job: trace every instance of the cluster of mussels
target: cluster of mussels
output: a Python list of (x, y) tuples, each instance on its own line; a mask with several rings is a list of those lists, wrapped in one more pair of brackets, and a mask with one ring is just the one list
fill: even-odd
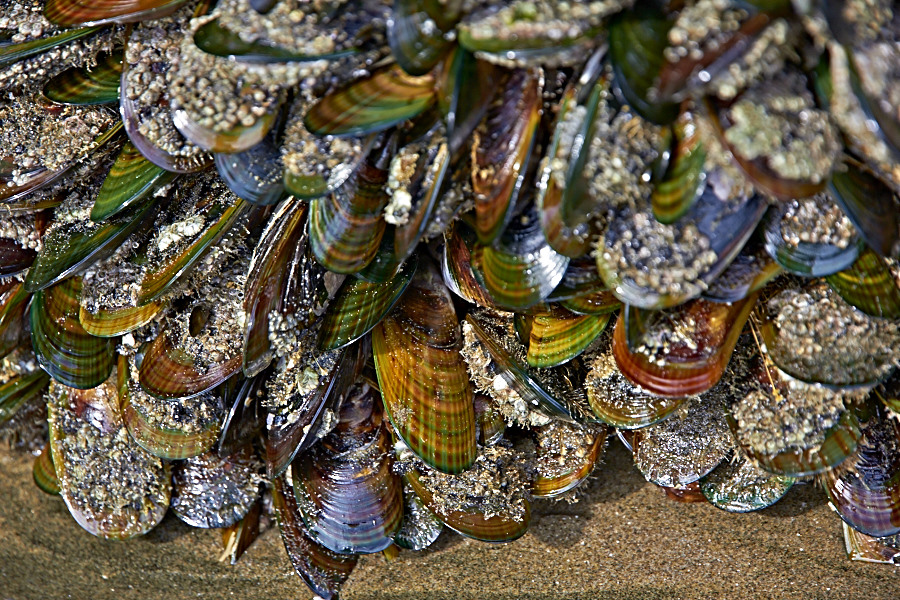
[(96, 536), (120, 539), (144, 534), (170, 509), (191, 526), (224, 528), (226, 552), (234, 561), (257, 534), (260, 515), (274, 510), (291, 562), (319, 597), (335, 597), (362, 553), (425, 548), (447, 527), (477, 540), (510, 541), (526, 532), (534, 498), (570, 498), (591, 473), (613, 430), (632, 451), (637, 470), (675, 495), (741, 513), (772, 505), (797, 481), (815, 478), (842, 519), (851, 557), (900, 563), (900, 198), (900, 10), (889, 0), (58, 0), (3, 0), (0, 18), (0, 421), (6, 440), (35, 450), (34, 479), (43, 490), (60, 494), (77, 523)]

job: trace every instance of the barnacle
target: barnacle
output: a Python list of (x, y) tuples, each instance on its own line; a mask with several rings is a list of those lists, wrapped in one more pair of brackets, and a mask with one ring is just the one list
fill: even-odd
[(829, 2), (690, 0), (685, 2), (478, 0), (17, 0), (0, 9), (0, 432), (37, 450), (48, 442), (35, 415), (48, 405), (49, 448), (37, 460), (34, 477), (44, 491), (60, 493), (80, 526), (101, 537), (124, 538), (148, 532), (169, 508), (191, 525), (228, 528), (234, 558), (250, 543), (265, 495), (271, 495), (288, 554), (301, 577), (320, 597), (335, 597), (361, 553), (424, 548), (446, 526), (474, 539), (509, 542), (527, 531), (533, 498), (566, 497), (591, 474), (614, 427), (633, 450), (635, 465), (650, 482), (737, 512), (766, 508), (799, 479), (818, 477), (845, 523), (851, 556), (892, 561), (900, 526), (900, 381), (896, 373), (900, 351), (900, 16), (888, 0)]

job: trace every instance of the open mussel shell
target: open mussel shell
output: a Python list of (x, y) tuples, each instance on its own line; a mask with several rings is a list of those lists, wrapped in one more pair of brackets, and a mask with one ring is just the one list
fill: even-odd
[(119, 86), (122, 69), (122, 54), (106, 54), (99, 58), (97, 64), (90, 68), (80, 67), (70, 69), (54, 77), (44, 85), (43, 94), (47, 99), (60, 104), (89, 105), (98, 104), (114, 104), (119, 102)]
[(319, 347), (325, 350), (340, 348), (360, 338), (373, 329), (395, 306), (409, 286), (417, 269), (418, 257), (414, 255), (396, 275), (385, 283), (371, 283), (358, 278), (348, 277), (341, 286), (323, 316), (319, 337)]
[(900, 431), (895, 420), (876, 414), (871, 417), (862, 430), (862, 436), (854, 454), (838, 466), (822, 476), (822, 482), (834, 507), (845, 522), (855, 529), (865, 534), (877, 537), (891, 536), (900, 533)]
[(550, 310), (525, 317), (530, 322), (526, 361), (531, 367), (544, 368), (557, 366), (571, 360), (580, 354), (593, 343), (606, 327), (610, 317), (609, 313), (601, 315), (578, 315), (558, 306), (551, 306)]
[(51, 495), (60, 495), (61, 490), (59, 481), (53, 463), (51, 448), (50, 444), (47, 444), (35, 459), (32, 472), (35, 484), (44, 492)]
[(607, 427), (586, 426), (558, 421), (554, 421), (549, 424), (535, 429), (536, 445), (536, 457), (535, 462), (537, 474), (531, 483), (531, 492), (535, 497), (554, 498), (572, 490), (586, 480), (593, 470), (603, 452), (608, 434)]
[(328, 549), (310, 538), (299, 511), (290, 478), (279, 476), (273, 479), (272, 497), (276, 516), (285, 548), (295, 570), (311, 590), (320, 597), (327, 600), (337, 598), (340, 587), (349, 577), (358, 560), (356, 555), (339, 554)]
[(126, 142), (99, 190), (90, 213), (90, 219), (95, 222), (102, 222), (139, 203), (173, 181), (176, 175), (157, 166), (145, 158), (131, 142)]
[(170, 506), (179, 519), (194, 527), (210, 528), (229, 527), (244, 518), (257, 503), (261, 478), (257, 472), (262, 465), (249, 445), (234, 454), (223, 459), (214, 453), (207, 453), (176, 464), (172, 471), (173, 489)]
[(894, 276), (890, 264), (869, 248), (865, 248), (850, 268), (828, 276), (826, 280), (841, 296), (848, 303), (871, 316), (889, 319), (900, 319), (900, 286)]
[(265, 413), (262, 403), (266, 373), (259, 376), (245, 379), (239, 378), (228, 381), (221, 391), (225, 407), (229, 409), (224, 418), (216, 448), (216, 452), (220, 458), (225, 458), (240, 451), (244, 447), (256, 440), (265, 426)]
[(494, 445), (503, 438), (506, 428), (506, 424), (502, 414), (499, 411), (490, 397), (480, 394), (474, 394), (474, 406), (477, 431), (476, 439), (479, 445), (484, 446)]
[(415, 454), (431, 467), (447, 473), (457, 473), (470, 467), (476, 456), (475, 421), (472, 397), (473, 392), (461, 354), (462, 336), (451, 296), (435, 267), (429, 264), (421, 267), (406, 293), (391, 313), (373, 330), (372, 339), (376, 368), (386, 410), (394, 429)]
[(115, 363), (115, 344), (113, 339), (96, 337), (87, 333), (79, 322), (79, 301), (81, 290), (81, 277), (74, 277), (46, 289), (36, 292), (31, 302), (30, 317), (32, 345), (39, 364), (55, 380), (67, 386), (79, 389), (91, 389), (106, 381)]
[(382, 138), (372, 149), (368, 156), (345, 184), (327, 196), (315, 198), (311, 201), (308, 228), (311, 246), (316, 259), (321, 265), (334, 272), (348, 274), (360, 272), (373, 260), (378, 250), (386, 226), (383, 215), (383, 210), (389, 199), (385, 186), (388, 180), (388, 171), (395, 144), (392, 138)]
[(541, 119), (542, 99), (542, 77), (539, 71), (518, 70), (513, 72), (488, 110), (481, 125), (475, 131), (473, 141), (472, 189), (475, 196), (475, 227), (480, 243), (487, 245), (493, 244), (510, 221), (529, 166), (531, 153), (536, 137), (536, 131)]
[(823, 283), (815, 283), (801, 289), (786, 289), (768, 299), (760, 331), (768, 355), (779, 368), (799, 380), (840, 388), (851, 387), (864, 387), (885, 379), (893, 369), (900, 333), (892, 321), (870, 316), (847, 303), (831, 288)]
[(318, 135), (355, 136), (382, 131), (417, 116), (435, 103), (435, 80), (433, 75), (413, 76), (406, 73), (397, 65), (389, 65), (373, 72), (370, 76), (353, 82), (341, 89), (326, 95), (309, 109), (304, 120), (307, 130)]
[[(778, 264), (788, 272), (806, 277), (819, 277), (831, 275), (851, 266), (864, 246), (863, 242), (851, 226), (840, 238), (837, 231), (825, 241), (809, 241), (796, 237), (798, 224), (807, 231), (800, 231), (800, 235), (806, 235), (809, 229), (808, 223), (793, 224), (800, 219), (797, 213), (807, 206), (823, 206), (809, 199), (782, 205), (769, 211), (765, 221), (764, 230), (765, 246), (767, 251)], [(817, 214), (821, 222), (825, 220), (824, 209)]]
[[(297, 455), (310, 447), (319, 439), (317, 435), (326, 418), (332, 418), (347, 391), (357, 378), (370, 351), (367, 337), (360, 341), (341, 350), (330, 351), (313, 357), (309, 364), (293, 361), (284, 367), (285, 375), (292, 387), (285, 392), (276, 384), (270, 386), (270, 395), (286, 396), (287, 410), (271, 411), (267, 420), (266, 459), (268, 477), (273, 477), (285, 471)], [(303, 384), (308, 380), (312, 380), (316, 386), (306, 389), (295, 389), (298, 381)]]
[(43, 245), (25, 279), (25, 286), (28, 291), (42, 290), (98, 261), (108, 257), (133, 233), (143, 224), (151, 221), (159, 208), (159, 204), (146, 200), (143, 204), (115, 219), (100, 223), (77, 221), (66, 223), (60, 223), (47, 231), (43, 238)]
[(21, 406), (40, 395), (50, 382), (49, 376), (40, 368), (30, 373), (16, 376), (0, 386), (0, 426), (14, 416)]
[(612, 333), (605, 332), (596, 351), (590, 351), (584, 359), (589, 369), (584, 385), (587, 399), (595, 416), (602, 421), (620, 429), (637, 429), (651, 425), (667, 417), (686, 401), (685, 397), (670, 397), (653, 394), (634, 384), (621, 373), (616, 365), (612, 350)]
[(548, 244), (543, 234), (536, 208), (532, 205), (531, 209), (511, 223), (503, 232), (494, 246), (484, 246), (480, 248), (479, 270), (485, 287), (497, 306), (512, 310), (529, 308), (546, 299), (563, 278), (570, 259), (554, 251)]
[(193, 398), (162, 400), (151, 397), (143, 390), (135, 379), (136, 371), (131, 364), (133, 360), (120, 355), (117, 366), (117, 389), (123, 419), (132, 438), (149, 453), (167, 460), (180, 460), (200, 455), (211, 449), (220, 435), (221, 400), (212, 394), (203, 394)]
[(757, 466), (749, 459), (742, 455), (735, 455), (732, 459), (726, 460), (711, 472), (700, 479), (699, 484), (703, 496), (713, 505), (728, 512), (743, 513), (762, 509), (772, 505), (783, 497), (795, 482), (796, 478), (771, 474)]
[(228, 559), (231, 565), (235, 565), (242, 555), (257, 538), (259, 534), (261, 506), (263, 501), (259, 500), (253, 503), (249, 511), (242, 519), (230, 526), (222, 529), (222, 538), (223, 554), (219, 557), (220, 562)]
[[(719, 198), (713, 177), (710, 173), (702, 194), (683, 217), (671, 225), (660, 224), (647, 212), (632, 213), (619, 211), (613, 217), (602, 244), (596, 253), (597, 267), (607, 287), (624, 303), (643, 309), (661, 309), (676, 306), (701, 295), (727, 267), (748, 241), (767, 208), (765, 200), (759, 195), (731, 198)], [(672, 250), (663, 255), (652, 248), (667, 246)]]
[(172, 13), (188, 0), (48, 0), (44, 8), (44, 16), (53, 23), (63, 26), (70, 27), (76, 25), (99, 25), (111, 23), (126, 23), (162, 17)]
[[(483, 450), (480, 459), (471, 470), (457, 475), (445, 475), (427, 469), (424, 474), (414, 469), (404, 476), (405, 480), (422, 500), (426, 507), (448, 527), (469, 538), (489, 542), (508, 542), (520, 538), (527, 530), (531, 516), (531, 507), (525, 491), (526, 481), (518, 466), (509, 463), (518, 456), (507, 450), (494, 446)], [(484, 492), (491, 495), (486, 497), (471, 493), (477, 479)], [(486, 512), (483, 503), (485, 499), (490, 505), (490, 513)]]
[(164, 461), (147, 453), (135, 443), (127, 433), (117, 406), (115, 384), (110, 380), (92, 389), (80, 390), (53, 383), (48, 396), (48, 418), (53, 462), (60, 484), (61, 494), (71, 514), (84, 529), (96, 536), (109, 539), (125, 539), (146, 533), (162, 520), (168, 508), (170, 499), (170, 469)]
[[(667, 312), (649, 313), (627, 305), (620, 315), (613, 335), (613, 355), (622, 374), (647, 392), (667, 397), (678, 398), (701, 393), (713, 387), (723, 375), (742, 330), (754, 307), (756, 299), (755, 295), (731, 304), (716, 303), (699, 299)], [(676, 330), (686, 334), (680, 340), (660, 345), (653, 340), (664, 340)]]
[(387, 33), (392, 55), (403, 70), (411, 75), (421, 76), (426, 74), (439, 63), (444, 54), (452, 47), (452, 40), (446, 36), (453, 29), (460, 16), (461, 4), (458, 0), (447, 3), (437, 2), (433, 0), (399, 0), (394, 2), (392, 14), (387, 24)]
[(299, 509), (311, 537), (329, 549), (344, 554), (380, 552), (391, 545), (401, 523), (403, 507), (401, 479), (391, 471), (393, 456), (391, 439), (383, 424), (377, 391), (365, 383), (350, 390), (339, 411), (337, 428), (307, 453), (298, 457), (292, 464), (294, 491)]
[(689, 399), (669, 418), (649, 427), (635, 430), (632, 440), (634, 464), (648, 481), (664, 487), (681, 487), (695, 482), (714, 469), (727, 457), (733, 446), (731, 437), (719, 399), (716, 395), (709, 394)]
[(843, 167), (834, 171), (829, 182), (829, 190), (834, 200), (838, 203), (869, 246), (882, 256), (900, 256), (900, 216), (898, 216), (898, 199), (893, 190), (867, 167), (855, 160), (846, 157)]

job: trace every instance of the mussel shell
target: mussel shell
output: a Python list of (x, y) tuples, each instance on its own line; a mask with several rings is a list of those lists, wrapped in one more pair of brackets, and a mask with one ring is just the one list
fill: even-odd
[(895, 192), (867, 167), (855, 160), (847, 158), (845, 162), (845, 168), (835, 170), (829, 182), (829, 190), (835, 200), (841, 207), (869, 246), (883, 256), (900, 256), (900, 219), (897, 208), (898, 200)]
[(684, 215), (704, 191), (706, 174), (705, 170), (706, 152), (692, 113), (686, 110), (672, 126), (671, 145), (660, 153), (662, 159), (658, 175), (655, 180), (651, 200), (654, 216), (660, 223), (671, 224)]
[(315, 198), (311, 201), (308, 228), (311, 246), (317, 261), (331, 271), (345, 274), (356, 273), (364, 269), (375, 257), (385, 230), (383, 211), (389, 199), (385, 189), (389, 174), (388, 170), (394, 146), (392, 139), (382, 139), (344, 185), (328, 196)]
[(259, 534), (261, 501), (255, 501), (249, 511), (241, 520), (222, 530), (222, 537), (223, 553), (219, 560), (222, 561), (229, 558), (231, 566), (235, 564), (251, 544), (255, 541)]
[(127, 238), (144, 224), (151, 222), (160, 205), (148, 200), (116, 219), (97, 224), (90, 221), (77, 221), (69, 223), (61, 223), (49, 229), (43, 238), (43, 245), (25, 279), (25, 286), (28, 291), (42, 290), (102, 259), (109, 257)]
[(782, 228), (786, 207), (781, 210), (775, 209), (770, 210), (765, 220), (764, 230), (765, 246), (768, 253), (782, 268), (791, 273), (807, 277), (821, 277), (830, 275), (848, 268), (853, 264), (864, 245), (860, 237), (856, 234), (843, 247), (830, 243), (814, 243), (803, 241), (792, 244), (785, 241)]
[(29, 305), (28, 301), (32, 297), (25, 291), (23, 283), (0, 284), (0, 357), (6, 356), (19, 345), (20, 338), (26, 321), (25, 312)]
[(180, 460), (200, 455), (210, 450), (215, 444), (221, 431), (219, 417), (221, 413), (221, 401), (210, 394), (202, 395), (189, 399), (161, 400), (149, 397), (134, 378), (135, 372), (131, 365), (133, 360), (120, 354), (117, 367), (117, 388), (122, 417), (131, 436), (139, 446), (151, 454), (167, 460)]
[[(252, 257), (244, 288), (244, 311), (247, 316), (243, 346), (243, 371), (246, 376), (254, 376), (260, 373), (273, 359), (270, 335), (270, 321), (273, 314), (285, 315), (299, 312), (296, 305), (306, 298), (294, 293), (298, 287), (302, 289), (308, 275), (314, 281), (316, 270), (307, 258), (308, 244), (306, 229), (308, 206), (305, 202), (288, 199), (275, 208), (263, 232)], [(314, 294), (316, 290), (307, 290), (307, 294)], [(307, 326), (304, 321), (299, 327)]]
[(618, 369), (612, 351), (612, 335), (607, 332), (602, 335), (599, 347), (585, 358), (589, 369), (584, 385), (588, 401), (595, 416), (602, 421), (620, 429), (637, 429), (649, 426), (667, 417), (686, 401), (686, 397), (671, 398), (650, 393), (627, 379)]
[(376, 368), (386, 411), (395, 430), (404, 441), (427, 465), (446, 473), (457, 473), (470, 467), (477, 455), (472, 388), (461, 353), (462, 336), (451, 297), (435, 267), (429, 264), (421, 267), (406, 293), (391, 313), (373, 330), (372, 339)]
[(521, 515), (514, 517), (504, 514), (493, 514), (488, 517), (485, 513), (478, 510), (467, 511), (461, 510), (446, 511), (442, 512), (438, 510), (433, 493), (421, 482), (419, 475), (415, 470), (404, 476), (406, 481), (429, 509), (448, 527), (467, 537), (488, 542), (508, 542), (520, 538), (527, 530), (531, 516), (530, 502), (526, 499), (522, 500)]
[(260, 142), (245, 150), (234, 153), (216, 153), (214, 160), (218, 173), (235, 195), (253, 204), (260, 205), (269, 205), (276, 204), (286, 196), (283, 175), (284, 168), (281, 157), (281, 145), (286, 114), (286, 109), (282, 108), (272, 128)]
[[(732, 304), (720, 304), (698, 299), (669, 312), (644, 314), (641, 310), (627, 305), (620, 315), (614, 331), (613, 352), (617, 364), (622, 374), (634, 383), (650, 393), (675, 398), (701, 393), (713, 387), (723, 375), (745, 324), (755, 304), (755, 294)], [(648, 331), (656, 328), (660, 331), (684, 331), (686, 336), (680, 341), (655, 349), (646, 346)], [(648, 326), (646, 319), (653, 320)]]
[[(798, 477), (813, 475), (835, 467), (854, 452), (861, 434), (859, 421), (854, 411), (839, 407), (839, 415), (830, 410), (826, 413), (825, 403), (821, 396), (808, 399), (802, 395), (823, 393), (812, 386), (793, 385), (781, 371), (769, 365), (760, 357), (752, 378), (760, 383), (756, 389), (738, 391), (727, 407), (726, 419), (737, 443), (745, 455), (768, 472), (781, 476)], [(768, 439), (777, 439), (779, 443), (772, 446), (764, 442)], [(832, 425), (817, 434), (816, 429), (828, 424)]]
[[(360, 341), (339, 351), (331, 351), (325, 355), (315, 355), (315, 363), (307, 365), (300, 363), (287, 367), (289, 378), (299, 380), (308, 376), (307, 370), (316, 367), (312, 372), (317, 378), (315, 387), (310, 391), (292, 389), (290, 394), (284, 401), (288, 409), (283, 413), (270, 413), (267, 423), (266, 455), (267, 473), (269, 477), (274, 477), (285, 471), (297, 455), (310, 447), (318, 440), (317, 433), (327, 413), (335, 411), (342, 398), (356, 379), (370, 350), (367, 337)], [(332, 366), (325, 370), (318, 366), (319, 362)], [(269, 390), (273, 392), (281, 394), (280, 390)]]
[(166, 307), (164, 302), (155, 301), (136, 307), (130, 307), (109, 310), (101, 309), (95, 313), (91, 313), (82, 305), (79, 309), (79, 321), (86, 332), (93, 336), (100, 337), (116, 337), (135, 330), (151, 322)]
[(179, 519), (194, 527), (212, 528), (229, 527), (244, 518), (257, 502), (260, 481), (257, 471), (262, 465), (248, 445), (227, 458), (221, 458), (211, 452), (178, 463), (173, 469), (173, 490), (170, 507)]
[(843, 522), (842, 526), (847, 554), (850, 559), (859, 561), (890, 564), (895, 565), (900, 564), (900, 539), (897, 535), (880, 538), (865, 535)]
[(540, 120), (542, 104), (542, 79), (539, 72), (519, 70), (512, 73), (495, 102), (488, 110), (483, 122), (475, 131), (473, 145), (472, 188), (475, 198), (475, 227), (480, 243), (487, 245), (493, 244), (510, 221), (529, 166), (530, 158)]
[(536, 461), (537, 475), (531, 483), (531, 492), (535, 497), (554, 498), (572, 490), (584, 482), (593, 470), (603, 452), (608, 434), (608, 428), (589, 427), (556, 421), (535, 430), (538, 440)]
[(571, 360), (586, 350), (604, 330), (610, 318), (609, 313), (595, 316), (574, 314), (561, 307), (551, 306), (550, 311), (537, 313), (529, 317), (530, 330), (527, 342), (528, 350), (525, 358), (529, 366), (540, 368), (557, 366)]
[(109, 539), (125, 539), (146, 533), (162, 520), (170, 502), (170, 471), (168, 465), (161, 460), (148, 454), (133, 442), (127, 433), (115, 404), (116, 393), (114, 382), (108, 381), (90, 390), (78, 390), (55, 383), (51, 385), (48, 404), (48, 416), (53, 463), (60, 482), (61, 494), (71, 514), (84, 529), (96, 536)]
[(57, 47), (68, 44), (91, 35), (100, 30), (100, 27), (85, 27), (76, 29), (65, 30), (52, 36), (42, 37), (24, 42), (0, 45), (0, 69), (15, 63), (40, 54)]
[(895, 420), (878, 415), (871, 418), (862, 431), (862, 436), (854, 454), (838, 466), (822, 476), (822, 481), (832, 503), (843, 520), (852, 527), (865, 534), (877, 537), (896, 535), (900, 532), (900, 431)]
[(32, 346), (40, 366), (58, 382), (77, 389), (91, 389), (106, 381), (115, 363), (115, 344), (113, 339), (95, 337), (85, 331), (78, 319), (81, 288), (81, 277), (74, 277), (35, 293), (31, 303), (30, 316)]
[(848, 304), (835, 292), (825, 284), (813, 284), (802, 290), (784, 290), (768, 300), (767, 312), (760, 328), (761, 341), (765, 343), (768, 355), (779, 368), (799, 380), (839, 388), (868, 386), (886, 378), (893, 370), (900, 333), (893, 322), (867, 315)]
[(666, 124), (675, 120), (678, 114), (678, 104), (664, 99), (652, 99), (650, 90), (654, 90), (665, 61), (663, 52), (667, 45), (668, 33), (673, 24), (654, 3), (639, 3), (632, 10), (624, 11), (612, 19), (608, 28), (611, 60), (613, 67), (617, 92), (622, 96), (623, 104), (628, 104), (644, 118), (658, 124)]
[(403, 487), (404, 510), (400, 528), (394, 538), (394, 543), (403, 548), (418, 551), (426, 548), (436, 541), (443, 529), (443, 523), (426, 507), (421, 499), (413, 490), (409, 484), (405, 483)]
[(850, 268), (830, 275), (826, 279), (845, 301), (871, 316), (889, 319), (900, 319), (900, 287), (892, 272), (890, 265), (870, 248), (865, 248)]
[(434, 104), (436, 97), (434, 75), (413, 76), (406, 73), (397, 65), (390, 65), (374, 72), (370, 76), (353, 82), (341, 89), (326, 95), (310, 108), (306, 115), (304, 122), (308, 130), (319, 135), (362, 135), (384, 130), (417, 116)]
[(373, 329), (390, 312), (406, 291), (417, 269), (418, 258), (414, 255), (393, 278), (384, 283), (371, 283), (357, 278), (347, 277), (325, 312), (320, 329), (319, 347), (324, 350), (340, 348), (360, 338)]
[(173, 181), (176, 175), (157, 166), (145, 158), (131, 142), (126, 142), (96, 196), (90, 215), (91, 221), (102, 222), (145, 199)]
[(387, 35), (393, 56), (404, 70), (411, 75), (420, 76), (426, 74), (437, 64), (452, 45), (452, 41), (446, 36), (454, 27), (460, 16), (461, 3), (457, 0), (442, 3), (431, 0), (397, 0), (393, 6), (393, 11), (387, 25)]
[(301, 518), (291, 483), (283, 475), (273, 479), (273, 503), (283, 542), (289, 558), (295, 570), (312, 592), (326, 600), (337, 598), (340, 587), (349, 577), (357, 562), (357, 556), (340, 554), (333, 552), (311, 539)]
[(689, 400), (670, 418), (651, 426), (636, 430), (632, 442), (635, 465), (648, 481), (665, 487), (682, 486), (695, 482), (718, 466), (730, 452), (733, 442), (718, 398), (712, 395), (704, 395)]
[(50, 382), (49, 376), (40, 368), (30, 373), (16, 376), (0, 386), (0, 426), (9, 421), (23, 405), (40, 395)]
[(486, 289), (497, 306), (512, 310), (529, 308), (546, 299), (563, 278), (570, 259), (554, 251), (548, 244), (541, 229), (537, 211), (533, 206), (520, 218), (515, 220), (504, 230), (495, 246), (483, 246), (477, 264)]
[(362, 387), (351, 391), (340, 410), (338, 427), (321, 444), (292, 462), (294, 491), (300, 513), (312, 538), (333, 551), (343, 554), (380, 552), (391, 545), (401, 523), (403, 507), (402, 488), (399, 477), (391, 471), (393, 456), (391, 440), (381, 421), (377, 392), (365, 383)]
[(728, 512), (743, 513), (762, 509), (770, 506), (782, 498), (797, 480), (791, 477), (774, 475), (761, 469), (750, 460), (741, 455), (725, 461), (711, 472), (700, 479), (700, 490), (705, 498), (716, 507)]

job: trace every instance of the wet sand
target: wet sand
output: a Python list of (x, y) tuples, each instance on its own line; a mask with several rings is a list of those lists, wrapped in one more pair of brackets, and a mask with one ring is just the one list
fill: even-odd
[[(849, 561), (844, 551), (840, 520), (829, 508), (820, 489), (813, 484), (797, 485), (780, 503), (760, 513), (729, 515), (707, 504), (681, 504), (667, 499), (635, 471), (625, 450), (615, 443), (576, 504), (536, 502), (532, 527), (523, 539), (508, 545), (487, 545), (445, 532), (432, 548), (420, 553), (404, 552), (390, 563), (381, 555), (363, 557), (344, 590), (344, 599), (442, 600), (476, 598), (489, 600), (571, 598), (587, 599), (768, 598), (847, 598), (873, 600), (900, 598), (900, 568)], [(291, 569), (276, 529), (267, 529), (234, 567), (218, 561), (221, 544), (219, 532), (191, 529), (169, 514), (161, 525), (144, 538), (125, 542), (102, 541), (81, 530), (70, 517), (61, 499), (44, 495), (31, 483), (31, 457), (0, 450), (0, 600), (64, 599), (139, 600), (205, 598), (252, 600), (308, 599), (313, 597)]]

